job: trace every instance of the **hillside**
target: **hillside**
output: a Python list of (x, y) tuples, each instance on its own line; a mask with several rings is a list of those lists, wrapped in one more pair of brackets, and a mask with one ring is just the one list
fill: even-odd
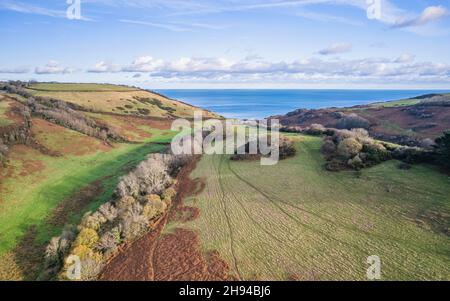
[(426, 95), (415, 98), (409, 99), (348, 108), (333, 108), (313, 110), (304, 109), (300, 109), (281, 116), (274, 116), (280, 120), (282, 126), (291, 127), (299, 126), (306, 127), (312, 124), (321, 124), (327, 127), (334, 127), (345, 128), (347, 125), (343, 122), (346, 116), (354, 114), (362, 118), (362, 126), (369, 130), (371, 135), (379, 139), (400, 143), (416, 145), (420, 144), (426, 138), (434, 139), (441, 135), (445, 130), (450, 129), (450, 94), (436, 95)]
[[(100, 254), (104, 264), (96, 275), (105, 280), (366, 280), (367, 256), (376, 254), (382, 258), (384, 280), (450, 280), (449, 236), (450, 232), (449, 177), (434, 166), (416, 163), (401, 170), (401, 163), (393, 159), (358, 171), (331, 172), (325, 169), (325, 156), (321, 153), (322, 137), (285, 133), (284, 137), (292, 140), (297, 153), (273, 166), (261, 166), (258, 161), (232, 161), (229, 155), (207, 155), (190, 157), (173, 175), (162, 156), (176, 132), (170, 130), (173, 119), (191, 114), (195, 108), (150, 92), (123, 86), (83, 84), (4, 84), (0, 90), (0, 280), (36, 280), (48, 267), (45, 254), (54, 237), (65, 234), (68, 224), (79, 225), (71, 251), (92, 250), (91, 257), (108, 233), (113, 235), (111, 253)], [(444, 123), (420, 131), (421, 138), (438, 136), (448, 120), (448, 96), (431, 95), (416, 99), (342, 109), (300, 110), (281, 117), (284, 126), (305, 126), (315, 123), (336, 126), (340, 123), (366, 125), (373, 134), (385, 135), (389, 129), (401, 132), (402, 126), (433, 121)], [(169, 185), (158, 193), (148, 191), (142, 179), (157, 187), (158, 181), (148, 175), (154, 174)], [(144, 235), (135, 233), (132, 240), (124, 241), (122, 235), (141, 222), (145, 227)], [(123, 191), (138, 189), (134, 194), (116, 195), (118, 186)], [(98, 210), (112, 208), (110, 221)], [(131, 109), (113, 111), (124, 103), (132, 103)], [(394, 138), (403, 137), (419, 142), (414, 135), (402, 136), (396, 131)], [(91, 221), (96, 217), (103, 220), (103, 227)], [(154, 100), (139, 102), (137, 95)], [(80, 243), (89, 231), (93, 236)], [(395, 122), (397, 126), (389, 128), (386, 122)], [(120, 232), (119, 238), (111, 232), (115, 229)], [(143, 219), (146, 213), (154, 219)], [(150, 114), (141, 114), (147, 108)]]
[(27, 87), (27, 90), (34, 95), (59, 99), (82, 107), (93, 112), (106, 113), (113, 113), (123, 115), (128, 115), (146, 117), (177, 118), (177, 117), (188, 118), (192, 118), (194, 110), (202, 110), (205, 118), (218, 118), (219, 116), (211, 112), (197, 108), (179, 101), (173, 100), (156, 93), (136, 88), (122, 86), (91, 84), (63, 84), (39, 83)]
[[(43, 253), (50, 238), (58, 234), (64, 225), (70, 222), (76, 223), (85, 212), (96, 208), (110, 197), (120, 178), (151, 153), (164, 151), (175, 133), (170, 130), (171, 122), (170, 118), (189, 116), (195, 108), (151, 93), (121, 86), (105, 85), (55, 84), (38, 84), (25, 89), (34, 95), (43, 94), (57, 100), (48, 101), (44, 98), (31, 102), (26, 97), (19, 95), (20, 91), (1, 91), (0, 96), (0, 279), (36, 279), (43, 262)], [(170, 106), (177, 109), (167, 111), (154, 104), (140, 103), (134, 109), (147, 108), (153, 113), (144, 116), (133, 111), (116, 113), (114, 111), (118, 103), (101, 100), (107, 99), (116, 100), (131, 98), (135, 95), (160, 99), (164, 106)], [(67, 95), (82, 95), (73, 99), (74, 107), (54, 93), (67, 93)], [(87, 94), (94, 107), (85, 106)], [(91, 112), (98, 102), (102, 110)], [(52, 92), (38, 91), (32, 89), (52, 90)]]
[(426, 165), (418, 165), (409, 170), (397, 169), (398, 162), (392, 161), (358, 172), (331, 173), (323, 168), (325, 161), (320, 152), (322, 138), (295, 134), (290, 137), (296, 141), (297, 155), (274, 166), (262, 166), (257, 162), (231, 161), (227, 155), (203, 156), (184, 183), (190, 183), (189, 196), (170, 214), (170, 219), (159, 238), (152, 232), (122, 252), (106, 267), (102, 280), (219, 280), (228, 279), (251, 280), (366, 280), (367, 256), (377, 254), (383, 261), (383, 280), (409, 280), (450, 279), (450, 267), (448, 227), (450, 183), (448, 177)]

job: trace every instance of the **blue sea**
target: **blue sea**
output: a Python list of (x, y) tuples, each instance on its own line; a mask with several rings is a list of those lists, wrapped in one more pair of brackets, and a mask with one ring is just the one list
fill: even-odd
[(278, 90), (247, 90), (249, 89), (238, 90), (224, 89), (226, 90), (196, 89), (179, 89), (175, 90), (157, 90), (157, 92), (172, 98), (200, 107), (216, 112), (228, 118), (253, 119), (259, 119), (274, 115), (285, 114), (299, 108), (315, 109), (333, 107), (348, 107), (358, 105), (402, 99), (419, 96), (425, 94), (450, 92), (442, 90)]

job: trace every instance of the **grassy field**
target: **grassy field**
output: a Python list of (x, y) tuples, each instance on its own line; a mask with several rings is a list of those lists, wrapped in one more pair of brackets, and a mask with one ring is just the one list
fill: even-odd
[(260, 279), (309, 279), (334, 280), (351, 279), (366, 280), (367, 256), (379, 255), (382, 262), (382, 279), (450, 279), (450, 238), (442, 232), (449, 227), (450, 213), (450, 179), (427, 166), (415, 166), (406, 172), (397, 168), (397, 162), (391, 161), (361, 172), (330, 173), (323, 169), (324, 161), (319, 151), (321, 138), (300, 136), (297, 143), (298, 155), (294, 158), (282, 161), (276, 166), (260, 166), (258, 162), (240, 162), (230, 161), (227, 156), (204, 156), (191, 177), (204, 179), (206, 189), (200, 194), (187, 200), (186, 205), (199, 207), (201, 211), (199, 218), (191, 222), (171, 224), (167, 231), (179, 227), (196, 230), (200, 233), (205, 251), (218, 250), (236, 276), (243, 280)]
[[(160, 143), (167, 143), (174, 134), (167, 130), (154, 128), (149, 125), (142, 125), (142, 131), (148, 131), (147, 136), (141, 143), (109, 145), (99, 140), (37, 118), (33, 118), (32, 134), (37, 142), (53, 152), (60, 153), (59, 157), (50, 156), (28, 146), (16, 145), (11, 147), (7, 165), (0, 167), (0, 279), (34, 279), (35, 274), (31, 275), (25, 271), (17, 254), (21, 254), (25, 239), (33, 228), (33, 242), (37, 248), (46, 244), (51, 237), (59, 234), (64, 223), (69, 222), (77, 223), (84, 212), (94, 209), (111, 197), (120, 177), (144, 159), (149, 153), (161, 151), (166, 147)], [(72, 204), (66, 211), (66, 218), (62, 224), (57, 221), (61, 218), (55, 213), (75, 196), (85, 189), (96, 190), (83, 206)], [(37, 255), (32, 252), (25, 255), (31, 257)]]
[(108, 84), (99, 84), (77, 83), (37, 83), (32, 86), (31, 89), (41, 91), (69, 91), (92, 92), (98, 92), (115, 91), (119, 92), (134, 91), (138, 90), (138, 89), (125, 86)]
[(8, 101), (2, 100), (2, 96), (0, 94), (0, 126), (6, 126), (12, 124), (13, 122), (9, 120), (5, 114), (9, 110), (9, 106), (10, 102)]
[[(153, 117), (166, 117), (175, 116), (179, 117), (192, 118), (195, 110), (201, 110), (201, 109), (176, 101), (169, 99), (158, 94), (142, 90), (135, 89), (131, 90), (128, 87), (108, 85), (82, 84), (38, 84), (31, 87), (29, 91), (35, 95), (55, 98), (79, 105), (90, 110), (97, 112), (115, 113), (125, 115), (139, 115)], [(204, 110), (204, 117), (215, 118), (219, 116)]]
[(131, 116), (122, 116), (93, 113), (85, 113), (90, 117), (101, 122), (106, 124), (117, 132), (117, 133), (131, 141), (140, 142), (154, 142), (165, 143), (170, 142), (172, 137), (177, 133), (170, 131), (171, 124), (171, 120), (158, 120), (144, 119)]
[(420, 103), (421, 100), (419, 99), (404, 99), (406, 100), (388, 101), (390, 102), (376, 103), (371, 105), (371, 107), (386, 107), (384, 108), (394, 107), (409, 106), (414, 105)]

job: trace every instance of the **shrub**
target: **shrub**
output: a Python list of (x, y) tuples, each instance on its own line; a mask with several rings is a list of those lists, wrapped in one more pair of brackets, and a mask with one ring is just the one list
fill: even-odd
[(326, 128), (323, 125), (319, 124), (312, 124), (305, 130), (305, 134), (306, 133), (310, 135), (322, 135), (326, 132)]
[(137, 198), (141, 196), (155, 193), (160, 195), (167, 187), (171, 185), (172, 180), (171, 176), (174, 172), (174, 170), (179, 168), (186, 160), (186, 156), (176, 156), (165, 154), (153, 154), (148, 156), (147, 160), (141, 162), (133, 172), (122, 178), (117, 188), (115, 193), (118, 197), (131, 196)]
[(403, 147), (399, 147), (392, 152), (392, 157), (395, 159), (411, 164), (418, 163), (431, 162), (433, 159), (433, 153), (429, 152), (417, 147), (413, 147), (401, 146)]
[(338, 120), (336, 127), (339, 129), (349, 129), (347, 130), (358, 128), (368, 129), (370, 126), (370, 122), (366, 119), (357, 115), (358, 114), (350, 114)]
[(358, 170), (362, 168), (371, 166), (391, 158), (391, 154), (382, 143), (373, 140), (365, 129), (357, 128), (359, 129), (347, 130), (329, 130), (332, 135), (325, 138), (321, 150), (328, 162), (327, 167), (328, 170), (336, 170), (350, 168)]
[(325, 141), (321, 148), (321, 153), (328, 157), (332, 156), (336, 151), (336, 144), (332, 141), (334, 140), (327, 138), (329, 139), (325, 139)]
[(447, 168), (450, 168), (450, 131), (446, 131), (443, 136), (437, 139), (436, 138), (437, 152), (438, 157), (437, 162), (441, 165)]
[(279, 148), (279, 155), (281, 160), (282, 160), (295, 156), (296, 152), (296, 149), (294, 145), (293, 141), (287, 138), (283, 137), (282, 139), (281, 137)]
[(326, 169), (330, 171), (338, 171), (342, 170), (346, 168), (346, 163), (343, 162), (343, 161), (336, 159), (331, 159), (326, 165)]
[[(176, 175), (175, 169), (179, 170), (182, 164), (188, 160), (186, 156), (180, 156), (156, 154), (151, 155), (134, 170), (121, 180), (115, 192), (113, 199), (99, 207), (97, 211), (92, 214), (86, 214), (78, 227), (79, 231), (78, 236), (71, 238), (68, 249), (72, 248), (70, 254), (65, 254), (61, 258), (59, 267), (49, 271), (54, 275), (56, 270), (60, 271), (64, 256), (76, 255), (82, 260), (82, 280), (94, 280), (101, 271), (105, 260), (112, 256), (121, 242), (128, 242), (140, 237), (152, 226), (151, 220), (167, 212), (167, 208), (176, 193), (173, 187), (169, 188), (174, 182), (170, 174)], [(49, 244), (49, 261), (54, 260), (57, 247), (56, 239)], [(68, 263), (64, 267), (63, 272), (68, 269)], [(64, 272), (59, 276), (64, 279)], [(163, 195), (163, 201), (159, 195)]]
[(423, 139), (420, 143), (420, 147), (424, 148), (425, 149), (429, 149), (429, 150), (433, 149), (436, 145), (435, 141), (431, 140), (433, 139), (427, 138), (425, 139)]
[(348, 159), (349, 159), (355, 156), (362, 150), (363, 146), (357, 139), (353, 138), (346, 138), (339, 143), (337, 147), (337, 154), (343, 158)]
[(361, 159), (359, 155), (356, 155), (353, 159), (349, 159), (347, 165), (357, 170), (358, 170), (364, 167), (364, 163), (362, 159)]
[(137, 202), (136, 199), (130, 196), (124, 196), (116, 202), (116, 207), (118, 210), (119, 211), (128, 210), (126, 209), (130, 208)]
[(100, 212), (96, 212), (94, 213), (88, 212), (83, 218), (80, 224), (80, 228), (87, 228), (92, 229), (96, 231), (100, 228), (102, 224), (106, 222), (107, 220)]
[(166, 204), (166, 205), (170, 205), (176, 196), (177, 194), (176, 190), (172, 187), (166, 189), (163, 194), (162, 196), (163, 200)]
[(372, 143), (370, 144), (364, 144), (363, 150), (368, 156), (367, 158), (375, 163), (378, 163), (390, 159), (391, 155), (389, 151), (380, 143)]
[(103, 252), (107, 256), (114, 252), (121, 241), (120, 232), (119, 228), (117, 226), (109, 231), (108, 231), (102, 235), (96, 245), (96, 249)]
[(73, 245), (77, 247), (82, 246), (86, 246), (87, 248), (91, 248), (95, 246), (99, 239), (99, 237), (97, 233), (94, 229), (88, 228), (83, 228), (78, 235)]
[(160, 196), (153, 194), (152, 195), (148, 195), (146, 198), (146, 203), (144, 206), (142, 214), (148, 218), (148, 219), (152, 219), (159, 215), (161, 215), (165, 211), (167, 207), (166, 203), (161, 200)]
[(116, 218), (118, 214), (118, 210), (117, 209), (112, 203), (108, 202), (100, 206), (98, 210), (104, 217), (107, 221), (111, 222), (112, 221)]

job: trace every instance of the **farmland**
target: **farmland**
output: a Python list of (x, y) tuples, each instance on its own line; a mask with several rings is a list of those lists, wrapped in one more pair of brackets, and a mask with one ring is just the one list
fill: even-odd
[(367, 256), (378, 255), (382, 261), (382, 279), (397, 280), (450, 279), (450, 247), (448, 233), (450, 210), (449, 198), (450, 192), (450, 179), (427, 166), (418, 165), (409, 170), (397, 169), (397, 162), (391, 161), (360, 172), (331, 173), (323, 170), (324, 161), (319, 151), (321, 138), (298, 135), (297, 140), (298, 155), (271, 167), (260, 166), (258, 162), (235, 162), (224, 156), (204, 156), (190, 177), (204, 182), (205, 188), (201, 193), (185, 200), (185, 205), (199, 208), (200, 214), (198, 218), (187, 222), (173, 221), (166, 230), (168, 234), (179, 228), (191, 230), (200, 235), (204, 252), (217, 251), (229, 265), (233, 276), (243, 280), (283, 280), (287, 279), (304, 280), (366, 280)]
[[(143, 90), (121, 86), (105, 85), (81, 84), (39, 84), (29, 87), (28, 91), (37, 96), (42, 96), (55, 98), (78, 105), (92, 111), (102, 113), (112, 113), (124, 115), (136, 115), (150, 117), (160, 117), (164, 118), (177, 116), (178, 117), (192, 118), (194, 111), (199, 109), (181, 102), (175, 101), (155, 93)], [(203, 111), (205, 117), (218, 117), (218, 115), (207, 111)]]
[[(170, 130), (170, 121), (165, 119), (117, 114), (107, 114), (82, 112), (87, 116), (116, 130), (130, 141), (129, 143), (113, 143), (89, 136), (36, 116), (31, 117), (30, 136), (34, 142), (28, 145), (19, 143), (10, 145), (6, 163), (0, 167), (0, 279), (36, 279), (43, 260), (43, 251), (50, 238), (59, 234), (64, 225), (70, 223), (77, 223), (85, 212), (95, 209), (105, 201), (109, 199), (121, 176), (125, 174), (151, 153), (163, 151), (175, 133)], [(23, 123), (22, 117), (10, 109), (14, 107), (22, 107), (23, 98), (6, 94), (0, 101), (0, 130), (8, 131), (8, 125)], [(126, 89), (122, 86), (55, 84), (40, 84), (36, 87), (43, 90), (56, 90), (85, 89), (108, 90), (108, 92), (90, 92), (94, 93), (125, 93)]]

